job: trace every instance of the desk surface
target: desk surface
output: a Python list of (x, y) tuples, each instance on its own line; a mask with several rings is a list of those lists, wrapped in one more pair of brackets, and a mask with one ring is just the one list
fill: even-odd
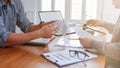
[[(16, 46), (18, 47), (4, 48), (0, 48), (0, 67), (3, 68), (58, 68), (57, 66), (48, 61), (42, 57), (40, 55), (45, 52), (46, 52), (45, 49), (45, 47), (31, 46)], [(85, 68), (104, 68), (104, 64), (105, 58), (103, 55), (99, 55), (99, 57), (94, 59), (83, 62), (78, 63), (64, 67), (61, 68), (63, 68), (84, 68), (85, 64), (86, 64), (87, 67)], [(53, 50), (55, 49), (53, 48), (52, 48)]]
[[(60, 68), (58, 67), (42, 57), (43, 56), (39, 56), (43, 53), (50, 52), (62, 49), (65, 47), (60, 47), (52, 46), (54, 45), (50, 43), (52, 42), (50, 42), (47, 47), (41, 46), (32, 46), (34, 45), (30, 46), (31, 45), (27, 46), (21, 46), (21, 45), (14, 47), (4, 48), (0, 48), (0, 68)], [(104, 68), (105, 62), (105, 57), (104, 55), (98, 54), (98, 57), (94, 59), (83, 62), (78, 63), (63, 67), (61, 68)]]

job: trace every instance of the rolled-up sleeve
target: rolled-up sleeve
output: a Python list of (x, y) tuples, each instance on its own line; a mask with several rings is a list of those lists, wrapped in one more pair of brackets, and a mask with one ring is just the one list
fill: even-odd
[(3, 20), (0, 16), (0, 47), (4, 47), (4, 43), (5, 43), (8, 37), (9, 32), (7, 31), (3, 23)]
[[(20, 1), (16, 3), (18, 4), (16, 5), (18, 9), (18, 13), (17, 22), (17, 26), (21, 28), (20, 29), (24, 32), (29, 32), (29, 28), (30, 24), (32, 24), (27, 17), (25, 13), (23, 5), (21, 1), (22, 0), (17, 0)], [(17, 6), (18, 5), (20, 6)]]

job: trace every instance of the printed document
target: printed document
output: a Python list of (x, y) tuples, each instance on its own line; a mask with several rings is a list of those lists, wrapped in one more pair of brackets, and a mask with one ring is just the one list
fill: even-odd
[[(42, 56), (53, 63), (56, 64), (56, 65), (62, 67), (60, 66), (65, 66), (79, 62), (81, 62), (92, 59), (97, 57), (97, 55), (93, 54), (88, 52), (83, 49), (71, 48), (73, 49), (70, 48), (65, 50), (53, 52), (47, 53), (43, 53)], [(79, 56), (80, 58), (77, 57), (77, 54), (75, 57), (71, 57), (70, 52), (69, 54), (69, 50), (75, 50), (80, 51), (87, 54), (88, 56), (90, 56), (83, 59), (79, 59), (83, 57), (81, 56)]]

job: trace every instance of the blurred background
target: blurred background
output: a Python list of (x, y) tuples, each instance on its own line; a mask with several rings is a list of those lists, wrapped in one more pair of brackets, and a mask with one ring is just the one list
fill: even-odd
[[(51, 11), (60, 10), (62, 14), (64, 21), (68, 23), (73, 22), (71, 23), (80, 24), (84, 24), (86, 20), (93, 19), (97, 19), (105, 21), (111, 23), (115, 23), (120, 13), (119, 12), (120, 10), (114, 8), (114, 6), (112, 4), (112, 0), (22, 0), (24, 6), (25, 12), (26, 10), (26, 15), (27, 15), (30, 21), (36, 24), (38, 24), (40, 21), (38, 14), (38, 11)], [(106, 35), (108, 36), (107, 39), (110, 40), (111, 35)], [(16, 28), (17, 32), (21, 32), (20, 31), (17, 27), (17, 30)], [(105, 30), (100, 28), (100, 30), (104, 31)]]
[(62, 15), (65, 21), (69, 22), (70, 21), (78, 23), (85, 23), (83, 22), (89, 19), (98, 19), (113, 23), (114, 23), (117, 18), (118, 14), (119, 14), (118, 11), (120, 10), (115, 9), (113, 5), (112, 4), (112, 0), (22, 0), (23, 4), (25, 8), (26, 13), (28, 17), (31, 21), (35, 23), (39, 23), (38, 11), (45, 11), (60, 10), (62, 13)]

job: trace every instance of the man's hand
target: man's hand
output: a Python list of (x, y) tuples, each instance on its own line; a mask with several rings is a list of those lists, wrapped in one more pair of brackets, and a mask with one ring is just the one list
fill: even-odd
[(49, 38), (53, 36), (58, 28), (58, 26), (52, 23), (56, 23), (53, 21), (51, 22), (49, 23), (51, 24), (47, 24), (41, 27), (41, 28), (37, 25), (35, 25), (31, 24), (30, 28), (30, 32), (26, 33), (20, 33), (18, 34), (14, 33), (10, 33), (8, 36), (8, 38), (6, 42), (5, 43), (6, 46), (12, 46), (21, 44), (25, 43), (34, 39), (41, 38)]
[(44, 22), (40, 22), (39, 24), (35, 25), (36, 24), (31, 24), (29, 28), (29, 32), (32, 32), (40, 29), (44, 26), (50, 24), (52, 26), (57, 25), (56, 20), (52, 20), (54, 21)]
[(87, 38), (79, 38), (80, 41), (83, 46), (83, 47), (88, 48), (90, 48), (91, 39)]
[(40, 28), (46, 25), (50, 24), (54, 26), (55, 24), (56, 26), (56, 20), (51, 20), (53, 21), (45, 22), (41, 22), (38, 24)]
[(43, 34), (41, 34), (42, 38), (49, 38), (53, 36), (58, 28), (58, 24), (57, 26), (56, 21), (49, 21), (51, 22), (47, 22), (40, 25), (42, 27), (38, 30)]

